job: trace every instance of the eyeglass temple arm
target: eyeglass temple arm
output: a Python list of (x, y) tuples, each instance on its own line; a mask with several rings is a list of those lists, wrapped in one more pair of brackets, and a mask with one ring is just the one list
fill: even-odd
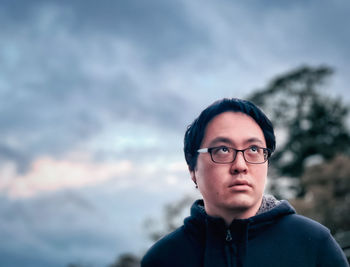
[(207, 148), (201, 148), (203, 149), (198, 149), (197, 152), (200, 153), (205, 153), (209, 152), (209, 149)]

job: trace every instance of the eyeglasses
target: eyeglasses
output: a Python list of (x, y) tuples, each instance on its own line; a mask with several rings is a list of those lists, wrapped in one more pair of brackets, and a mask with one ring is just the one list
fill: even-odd
[(225, 164), (234, 162), (236, 158), (238, 152), (242, 152), (244, 160), (248, 163), (255, 164), (261, 164), (267, 161), (271, 154), (270, 149), (257, 146), (251, 146), (245, 149), (241, 150), (229, 147), (223, 146), (214, 147), (198, 149), (197, 152), (202, 153), (210, 153), (212, 161), (216, 163)]

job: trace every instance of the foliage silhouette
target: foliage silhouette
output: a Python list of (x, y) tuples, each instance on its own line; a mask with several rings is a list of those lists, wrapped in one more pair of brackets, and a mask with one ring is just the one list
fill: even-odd
[(150, 218), (145, 221), (145, 228), (149, 234), (149, 236), (152, 241), (156, 241), (165, 235), (173, 231), (181, 225), (182, 223), (184, 213), (188, 212), (191, 204), (194, 202), (195, 198), (194, 196), (186, 195), (180, 199), (176, 202), (165, 205), (164, 210), (162, 221), (160, 222)]
[(340, 155), (329, 162), (315, 165), (307, 168), (305, 172), (301, 178), (301, 182), (305, 189), (306, 193), (302, 198), (298, 198), (290, 201), (299, 213), (314, 219), (328, 227), (334, 235), (335, 234), (341, 232), (350, 231), (350, 156)]
[[(342, 103), (341, 99), (332, 98), (322, 93), (321, 89), (325, 86), (325, 82), (333, 72), (331, 68), (323, 66), (318, 68), (306, 67), (302, 67), (281, 76), (275, 79), (265, 88), (255, 92), (247, 98), (262, 108), (267, 114), (273, 123), (276, 129), (285, 133), (287, 137), (282, 144), (279, 142), (277, 149), (270, 161), (273, 176), (276, 177), (284, 176), (296, 178), (300, 178), (308, 162), (313, 159), (319, 159), (322, 161), (332, 160), (338, 153), (350, 154), (350, 137), (349, 132), (346, 126), (345, 120), (349, 110), (347, 106)], [(306, 192), (301, 184), (297, 195), (301, 196)], [(273, 192), (278, 195), (282, 192)]]
[(111, 267), (139, 267), (140, 265), (140, 258), (137, 256), (133, 254), (129, 253), (124, 253), (126, 254), (121, 254), (116, 260), (116, 262), (108, 266)]
[(305, 195), (290, 201), (298, 213), (313, 219), (321, 223), (330, 229), (332, 233), (338, 241), (345, 253), (350, 263), (350, 156), (344, 155), (339, 155), (329, 162), (315, 165), (307, 168), (301, 178), (301, 182), (305, 190)]

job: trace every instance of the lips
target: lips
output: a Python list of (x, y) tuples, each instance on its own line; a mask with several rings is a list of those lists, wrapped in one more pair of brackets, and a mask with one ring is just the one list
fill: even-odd
[(234, 180), (229, 186), (229, 187), (242, 186), (247, 186), (251, 187), (251, 184), (246, 180)]

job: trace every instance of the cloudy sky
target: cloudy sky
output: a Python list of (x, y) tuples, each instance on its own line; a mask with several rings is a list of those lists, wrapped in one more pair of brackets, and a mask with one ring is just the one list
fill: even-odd
[(329, 83), (329, 94), (340, 97), (349, 103), (350, 43), (349, 18), (350, 2), (346, 0), (266, 1), (193, 0), (105, 1), (80, 0), (72, 1), (25, 1), (1, 0), (0, 5), (0, 238), (0, 260), (4, 266), (66, 266), (71, 262), (103, 266), (112, 263), (119, 254), (130, 251), (141, 255), (150, 244), (143, 226), (145, 219), (153, 216), (160, 217), (164, 204), (180, 199), (185, 194), (195, 194), (182, 154), (182, 142), (185, 129), (201, 110), (218, 98), (227, 97), (243, 97), (253, 90), (266, 86), (273, 77), (304, 65), (314, 66), (327, 65), (336, 69)]

